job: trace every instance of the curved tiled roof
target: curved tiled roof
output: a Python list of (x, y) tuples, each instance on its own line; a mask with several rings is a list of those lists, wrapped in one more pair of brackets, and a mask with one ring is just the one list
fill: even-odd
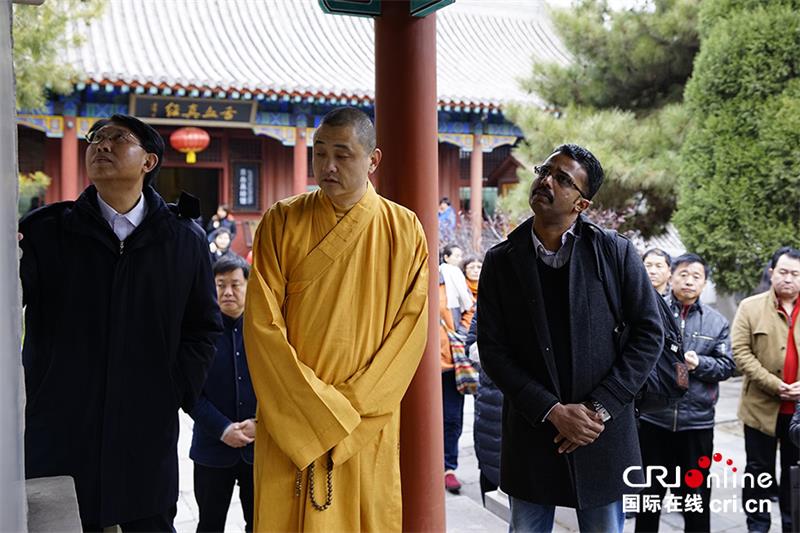
[[(91, 82), (178, 89), (347, 98), (372, 100), (374, 93), (374, 51), (372, 19), (324, 14), (315, 0), (109, 0), (104, 14), (85, 29), (87, 40), (79, 49), (66, 52), (68, 60), (83, 70)], [(438, 87), (441, 104), (495, 107), (511, 101), (537, 102), (537, 98), (520, 90), (517, 80), (528, 75), (532, 61), (567, 62), (570, 58), (554, 33), (541, 0), (460, 0), (437, 13), (438, 49), (437, 53)]]

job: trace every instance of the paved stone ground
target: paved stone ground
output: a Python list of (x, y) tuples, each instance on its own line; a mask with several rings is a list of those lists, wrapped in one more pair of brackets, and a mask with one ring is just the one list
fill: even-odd
[[(736, 414), (741, 386), (741, 378), (735, 378), (721, 384), (720, 395), (716, 410), (716, 423), (714, 449), (726, 458), (731, 458), (741, 474), (744, 470), (745, 462), (744, 442), (742, 425)], [(465, 405), (465, 425), (460, 444), (459, 468), (457, 474), (464, 485), (462, 493), (479, 503), (481, 502), (477, 464), (473, 447), (472, 421), (474, 416), (472, 400), (469, 396)], [(737, 510), (711, 514), (711, 532), (746, 532), (745, 515), (741, 508), (741, 488), (714, 488), (711, 498), (730, 502), (731, 510), (735, 501)], [(577, 521), (574, 511), (557, 507), (555, 532), (571, 532), (578, 531)], [(683, 531), (683, 516), (679, 513), (662, 513), (660, 531), (665, 532)], [(772, 503), (772, 531), (781, 531), (780, 515), (777, 503)], [(624, 532), (634, 532), (635, 519), (628, 519), (625, 525)], [(508, 530), (498, 528), (485, 531), (500, 533)], [(712, 472), (721, 471), (720, 464), (712, 468)], [(452, 497), (448, 495), (448, 506)]]
[[(468, 396), (468, 416), (465, 412), (465, 433), (460, 442), (462, 449), (461, 453), (465, 460), (464, 469), (473, 473), (475, 479), (465, 485), (465, 491), (459, 496), (446, 494), (447, 531), (453, 533), (474, 531), (478, 532), (507, 531), (507, 523), (482, 507), (480, 500), (480, 493), (477, 482), (478, 478), (477, 464), (472, 447), (472, 399)], [(174, 525), (179, 533), (195, 532), (198, 520), (198, 512), (193, 490), (193, 462), (188, 458), (193, 423), (190, 417), (181, 412), (180, 416), (181, 430), (179, 442), (179, 469), (180, 473), (178, 510)], [(244, 532), (244, 523), (237, 488), (234, 492), (226, 523), (226, 532)]]
[[(506, 523), (482, 507), (479, 486), (479, 474), (473, 447), (473, 435), (472, 428), (474, 413), (472, 397), (468, 396), (465, 403), (464, 430), (459, 442), (460, 454), (457, 474), (463, 485), (460, 496), (446, 494), (447, 532), (452, 533), (464, 531), (479, 531), (489, 533), (505, 533), (508, 527)], [(736, 378), (721, 384), (721, 392), (716, 414), (715, 451), (732, 460), (742, 473), (745, 465), (745, 457), (742, 427), (736, 416), (736, 412), (741, 384), (741, 378)], [(192, 463), (188, 456), (192, 425), (191, 418), (181, 413), (181, 435), (179, 444), (180, 464), (180, 494), (175, 527), (180, 533), (195, 531), (198, 515), (192, 487)], [(712, 498), (736, 503), (738, 510), (711, 514), (711, 532), (746, 532), (745, 516), (741, 509), (741, 490), (737, 488), (720, 488), (712, 490)], [(578, 531), (574, 510), (557, 508), (555, 532), (569, 532)], [(225, 531), (244, 531), (244, 525), (237, 490), (234, 494)], [(683, 531), (683, 519), (680, 513), (662, 513), (661, 532)], [(780, 516), (777, 503), (772, 504), (772, 531), (780, 531)], [(634, 531), (634, 519), (626, 520), (625, 532)], [(711, 472), (721, 471), (720, 465), (716, 465)]]
[[(191, 442), (193, 420), (181, 410), (180, 415), (180, 433), (178, 449), (179, 453), (179, 497), (177, 513), (174, 526), (179, 533), (188, 533), (196, 530), (199, 517), (197, 505), (194, 495), (193, 486), (193, 463), (189, 457), (189, 450)], [(226, 523), (226, 532), (244, 532), (244, 523), (237, 487), (234, 492)]]

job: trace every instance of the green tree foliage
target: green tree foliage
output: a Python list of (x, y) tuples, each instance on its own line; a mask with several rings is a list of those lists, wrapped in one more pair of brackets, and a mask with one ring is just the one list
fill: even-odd
[(800, 245), (800, 67), (800, 1), (709, 0), (700, 17), (704, 21), (702, 46), (696, 61), (693, 77), (686, 89), (686, 103), (694, 119), (681, 154), (683, 161), (679, 181), (679, 202), (675, 221), (688, 247), (704, 256), (715, 270), (715, 281), (721, 288), (733, 292), (750, 292), (757, 284), (767, 259), (780, 245)]
[(63, 52), (68, 48), (80, 45), (82, 41), (80, 33), (74, 30), (77, 25), (84, 24), (101, 14), (104, 4), (101, 0), (49, 0), (40, 6), (17, 4), (13, 5), (13, 56), (16, 79), (17, 109), (37, 109), (43, 107), (46, 102), (46, 89), (61, 94), (72, 93), (74, 83), (81, 74), (75, 67), (64, 60)]
[[(574, 59), (569, 65), (537, 64), (524, 86), (561, 111), (555, 114), (534, 108), (513, 108), (508, 115), (525, 132), (526, 142), (515, 152), (516, 156), (527, 163), (540, 162), (558, 143), (573, 142), (586, 146), (601, 160), (608, 178), (594, 202), (601, 210), (613, 210), (625, 217), (621, 230), (635, 230), (646, 236), (660, 233), (675, 208), (676, 174), (680, 162), (679, 153), (688, 125), (688, 116), (681, 104), (681, 93), (691, 72), (693, 59), (699, 47), (697, 24), (699, 0), (654, 0), (634, 9), (611, 11), (604, 0), (581, 0), (573, 9), (552, 12), (553, 25)], [(513, 215), (527, 209), (527, 193), (532, 177), (529, 173), (520, 175), (521, 183), (500, 205)]]
[(600, 108), (616, 108), (648, 111), (667, 103), (680, 102), (684, 86), (692, 70), (692, 61), (699, 48), (697, 21), (699, 0), (653, 0), (636, 9), (610, 10), (605, 0), (580, 0), (573, 9), (553, 10), (551, 17), (555, 28), (560, 38), (573, 57), (573, 62), (567, 66), (552, 64), (535, 64), (532, 76), (524, 86), (557, 107), (579, 105)]
[(787, 7), (796, 9), (798, 2), (795, 0), (715, 0), (705, 2), (702, 9), (699, 14), (699, 28), (701, 37), (704, 38), (708, 37), (710, 30), (719, 22), (723, 19), (736, 12), (739, 13), (768, 6), (773, 7)]

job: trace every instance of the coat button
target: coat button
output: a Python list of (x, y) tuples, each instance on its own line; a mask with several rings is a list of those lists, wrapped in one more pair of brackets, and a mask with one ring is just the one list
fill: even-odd
[(238, 380), (242, 380), (242, 376), (238, 376)]
[(236, 352), (236, 355), (239, 356), (240, 356), (240, 352)]

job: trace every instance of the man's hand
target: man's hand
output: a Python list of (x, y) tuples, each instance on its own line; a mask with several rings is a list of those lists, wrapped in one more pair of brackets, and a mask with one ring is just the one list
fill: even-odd
[(795, 401), (800, 400), (800, 382), (796, 382), (791, 384), (781, 383), (779, 390), (779, 395), (781, 400), (786, 401)]
[(244, 435), (246, 435), (248, 438), (255, 439), (256, 428), (256, 424), (254, 419), (248, 419), (240, 422), (240, 428)]
[(693, 349), (689, 351), (685, 352), (684, 356), (689, 371), (694, 370), (699, 364), (699, 358), (697, 354)]
[(254, 438), (247, 436), (243, 431), (241, 427), (243, 423), (231, 423), (223, 433), (221, 439), (227, 445), (234, 448), (241, 448), (253, 442)]
[(582, 404), (557, 404), (551, 411), (547, 418), (556, 428), (559, 432), (554, 441), (559, 446), (558, 453), (570, 453), (578, 447), (592, 443), (605, 428), (600, 415)]

